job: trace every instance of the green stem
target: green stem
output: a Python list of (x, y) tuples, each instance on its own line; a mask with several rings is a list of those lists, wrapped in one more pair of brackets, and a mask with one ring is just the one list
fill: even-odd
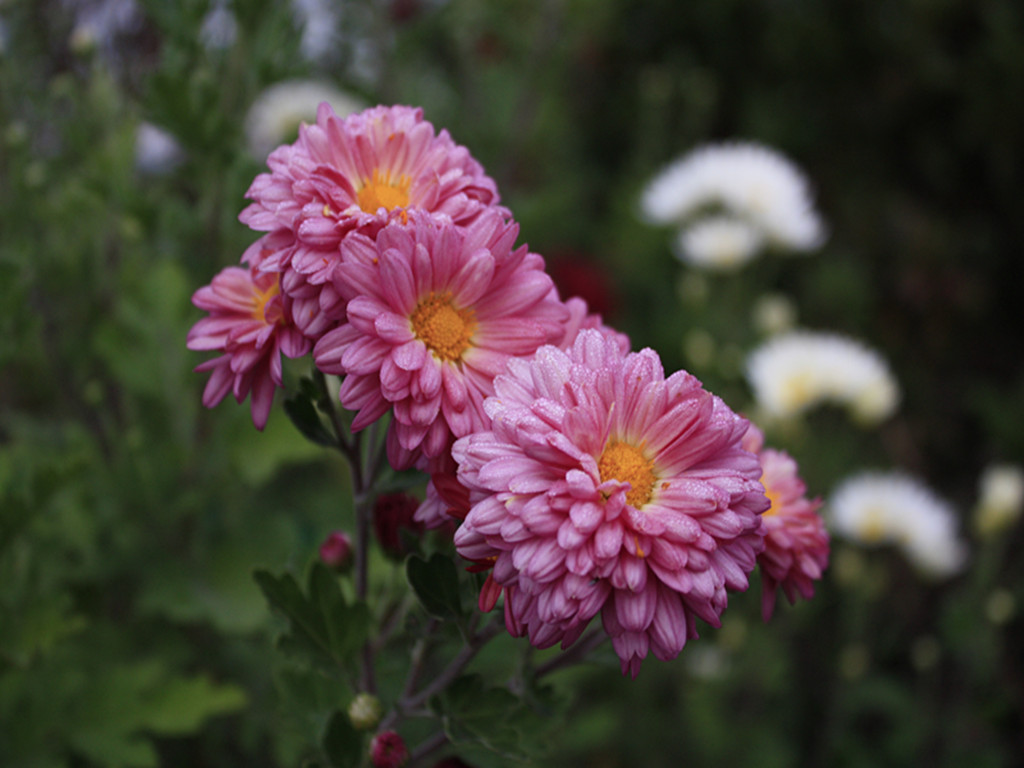
[[(365, 602), (368, 591), (369, 549), (369, 532), (372, 519), (373, 489), (382, 464), (375, 459), (372, 463), (364, 459), (362, 433), (352, 434), (342, 418), (328, 389), (325, 376), (321, 371), (315, 370), (314, 377), (320, 391), (319, 408), (327, 414), (334, 430), (338, 449), (347, 458), (351, 477), (356, 531), (355, 537), (354, 568), (355, 595), (357, 601)], [(373, 643), (368, 639), (362, 650), (361, 690), (376, 693), (374, 667), (375, 653)], [(370, 453), (376, 446), (376, 423), (371, 428)]]

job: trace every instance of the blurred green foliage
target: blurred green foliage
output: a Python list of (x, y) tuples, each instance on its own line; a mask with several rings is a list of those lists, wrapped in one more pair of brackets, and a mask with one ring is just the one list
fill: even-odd
[[(226, 48), (203, 45), (207, 0), (140, 3), (137, 23), (94, 39), (75, 35), (88, 2), (9, 0), (0, 4), (0, 762), (12, 766), (283, 766), (326, 757), (316, 747), (324, 735), (343, 753), (351, 739), (327, 721), (344, 703), (344, 686), (272, 653), (281, 629), (252, 575), (257, 568), (302, 579), (324, 535), (351, 522), (346, 468), (304, 440), (278, 409), (261, 435), (252, 428), (246, 407), (201, 408), (200, 356), (185, 350), (185, 334), (199, 316), (188, 297), (255, 239), (237, 220), (247, 186), (264, 165), (244, 150), (245, 112), (264, 87), (285, 78), (318, 76), (372, 103), (414, 103), (483, 162), (521, 225), (521, 235), (571, 287), (584, 278), (607, 320), (660, 353), (668, 368), (689, 367), (738, 409), (750, 405), (739, 363), (758, 338), (749, 319), (753, 300), (771, 290), (793, 296), (802, 326), (852, 333), (879, 348), (892, 363), (906, 395), (899, 415), (876, 433), (860, 432), (831, 411), (813, 415), (800, 430), (771, 436), (797, 456), (813, 493), (825, 494), (842, 476), (865, 467), (902, 467), (927, 479), (967, 515), (980, 469), (991, 460), (1024, 462), (1024, 382), (1019, 308), (1024, 234), (1019, 174), (1024, 165), (1024, 7), (1014, 0), (902, 0), (888, 3), (752, 0), (402, 0), (341, 2), (341, 22), (326, 57), (306, 59), (291, 6), (267, 0), (230, 2), (238, 32)], [(568, 718), (540, 765), (1019, 765), (1024, 751), (1024, 572), (1020, 524), (997, 541), (974, 541), (968, 572), (944, 584), (923, 583), (896, 555), (839, 545), (816, 599), (760, 624), (757, 590), (735, 597), (722, 630), (707, 632), (670, 665), (650, 661), (637, 681), (622, 678), (608, 648), (587, 665), (551, 673), (533, 709), (564, 701)], [(668, 249), (668, 233), (640, 223), (636, 199), (659, 167), (700, 143), (746, 137), (777, 147), (807, 171), (832, 234), (822, 253), (803, 260), (761, 260), (737, 277), (689, 276)], [(473, 702), (507, 713), (504, 688), (470, 695), (481, 682), (469, 676), (433, 705), (460, 716), (451, 734), (488, 730)], [(136, 131), (145, 120), (175, 135), (184, 159), (168, 173), (147, 174), (136, 166)], [(505, 672), (523, 645), (504, 638), (475, 668)], [(710, 363), (687, 358), (683, 342), (693, 330), (708, 331), (715, 344)], [(488, 736), (513, 752), (518, 719)], [(305, 371), (301, 361), (285, 371), (292, 391)]]

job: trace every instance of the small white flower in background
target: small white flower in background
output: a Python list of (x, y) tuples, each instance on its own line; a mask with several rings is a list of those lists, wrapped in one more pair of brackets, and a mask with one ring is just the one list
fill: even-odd
[(293, 0), (292, 7), (297, 25), (302, 31), (300, 50), (307, 61), (320, 61), (326, 59), (337, 46), (340, 4), (331, 0)]
[(232, 46), (237, 38), (238, 24), (234, 15), (227, 6), (226, 0), (222, 0), (214, 3), (204, 19), (200, 29), (200, 38), (206, 50), (223, 50)]
[(752, 326), (762, 335), (767, 337), (774, 336), (793, 329), (797, 320), (797, 308), (792, 299), (781, 293), (762, 294), (754, 303), (751, 312)]
[(135, 166), (141, 173), (153, 175), (161, 175), (169, 172), (179, 165), (184, 158), (184, 153), (182, 148), (175, 137), (166, 131), (148, 122), (139, 123), (136, 134), (135, 153)]
[(765, 243), (790, 252), (806, 252), (818, 248), (825, 240), (825, 226), (815, 210), (807, 179), (795, 165), (776, 151), (753, 143), (725, 143), (700, 147), (670, 165), (651, 181), (642, 195), (641, 208), (646, 219), (653, 224), (676, 224), (686, 230), (702, 220), (701, 215), (709, 210), (723, 211), (730, 217), (742, 220), (758, 232)]
[(915, 478), (896, 472), (865, 472), (844, 480), (829, 498), (826, 519), (832, 531), (838, 535), (866, 545), (892, 544), (898, 546), (914, 566), (927, 576), (940, 577), (952, 575), (962, 568), (967, 556), (966, 546), (957, 533), (957, 516), (952, 506)]
[(733, 217), (715, 215), (697, 221), (691, 226), (681, 229), (678, 236), (676, 253), (679, 258), (696, 266), (722, 271), (735, 270), (752, 260), (763, 247), (764, 239), (759, 229), (744, 221)]
[(74, 15), (74, 24), (69, 37), (69, 46), (78, 53), (85, 53), (98, 46), (107, 56), (118, 58), (118, 38), (123, 35), (133, 33), (139, 30), (143, 22), (144, 16), (139, 4), (133, 0), (63, 0), (62, 5)]
[(340, 118), (363, 109), (365, 105), (357, 99), (324, 82), (307, 80), (288, 80), (272, 85), (263, 91), (249, 109), (246, 119), (246, 132), (250, 153), (257, 159), (264, 160), (273, 149), (282, 144), (294, 141), (297, 135), (299, 125), (304, 122), (315, 123), (317, 107), (323, 101), (328, 102)]
[(979, 535), (988, 536), (1005, 530), (1019, 519), (1024, 508), (1024, 469), (1015, 465), (1002, 464), (987, 466), (979, 481), (979, 498), (974, 511), (974, 526)]
[(836, 334), (795, 330), (770, 338), (752, 352), (747, 359), (747, 377), (758, 405), (767, 419), (788, 419), (826, 402), (847, 407), (855, 419), (868, 424), (878, 423), (892, 414), (899, 402), (899, 389), (891, 370), (878, 353), (856, 340)]

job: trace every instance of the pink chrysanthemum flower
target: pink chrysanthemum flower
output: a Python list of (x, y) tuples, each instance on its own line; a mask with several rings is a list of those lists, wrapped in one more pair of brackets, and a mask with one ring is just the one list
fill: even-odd
[(347, 322), (324, 336), (313, 349), (317, 366), (325, 372), (345, 375), (339, 394), (343, 406), (357, 412), (351, 428), (358, 431), (392, 409), (393, 417), (388, 437), (388, 458), (397, 469), (419, 464), (429, 470), (430, 460), (441, 460), (452, 439), (486, 427), (482, 400), (493, 392), (492, 381), (510, 357), (530, 355), (540, 346), (559, 338), (568, 313), (553, 288), (542, 258), (523, 246), (513, 249), (519, 227), (493, 208), (465, 228), (418, 211), (409, 211), (406, 224), (397, 221), (382, 229), (374, 241), (356, 232), (343, 242), (334, 285), (347, 302)]
[(569, 318), (565, 325), (565, 331), (562, 338), (557, 345), (564, 350), (569, 349), (573, 344), (580, 331), (584, 329), (594, 329), (615, 342), (623, 354), (628, 353), (632, 347), (628, 336), (604, 324), (600, 314), (590, 312), (586, 301), (580, 297), (573, 297), (564, 302), (569, 312)]
[(459, 466), (459, 481), (470, 490), (472, 507), (454, 539), (461, 555), (478, 563), (494, 559), (493, 579), (505, 590), (506, 625), (513, 635), (528, 634), (534, 646), (571, 645), (598, 612), (626, 671), (635, 676), (649, 651), (662, 660), (673, 659), (696, 632), (696, 617), (719, 627), (727, 590), (745, 590), (764, 538), (760, 514), (769, 504), (758, 481), (761, 470), (756, 458), (739, 444), (749, 425), (685, 371), (666, 377), (654, 350), (625, 354), (615, 339), (585, 328), (567, 351), (545, 345), (530, 359), (513, 359), (494, 383), (495, 395), (484, 402), (490, 426), (456, 441), (451, 452)]
[(436, 134), (432, 125), (424, 120), (421, 109), (404, 106), (378, 106), (342, 119), (325, 103), (320, 104), (315, 124), (301, 126), (296, 143), (277, 148), (268, 158), (270, 173), (259, 174), (245, 195), (255, 201), (242, 212), (240, 219), (254, 230), (289, 234), (291, 239), (279, 235), (280, 248), (261, 264), (264, 271), (283, 272), (282, 287), (287, 295), (308, 300), (295, 319), (306, 334), (318, 339), (324, 328), (343, 319), (343, 309), (333, 294), (323, 298), (318, 295), (329, 285), (339, 257), (339, 244), (349, 233), (359, 231), (372, 236), (390, 220), (414, 209), (445, 216), (460, 225), (470, 223), (480, 212), (498, 203), (496, 186), (465, 148), (455, 143), (444, 129)]
[[(443, 451), (444, 457), (443, 461), (432, 461), (430, 466), (422, 467), (430, 472), (431, 478), (426, 487), (425, 498), (416, 513), (416, 519), (429, 528), (436, 528), (452, 524), (452, 505), (438, 484), (438, 481), (458, 485), (454, 477), (457, 469), (449, 451)], [(586, 301), (579, 297), (572, 297), (564, 303), (569, 316), (565, 323), (562, 337), (555, 345), (562, 349), (570, 348), (581, 330), (587, 328), (598, 330), (603, 335), (613, 340), (623, 354), (628, 353), (631, 346), (628, 336), (605, 325), (598, 314), (589, 313)], [(458, 518), (466, 516), (464, 511)]]
[(187, 347), (193, 350), (220, 350), (224, 354), (198, 365), (195, 370), (212, 372), (204, 390), (203, 405), (213, 408), (230, 392), (240, 404), (251, 392), (251, 412), (254, 423), (261, 431), (266, 424), (276, 388), (282, 386), (281, 352), (292, 359), (309, 353), (311, 343), (292, 323), (289, 301), (280, 291), (278, 274), (259, 274), (257, 254), (248, 268), (228, 267), (215, 276), (211, 284), (196, 291), (192, 299), (194, 305), (211, 314), (196, 323), (187, 336)]
[(811, 598), (814, 592), (813, 581), (820, 579), (828, 563), (830, 540), (824, 521), (818, 512), (822, 504), (820, 499), (806, 499), (806, 485), (799, 476), (797, 463), (785, 452), (763, 447), (763, 435), (753, 424), (744, 439), (744, 447), (757, 454), (762, 467), (761, 480), (770, 503), (769, 509), (762, 514), (766, 530), (765, 549), (758, 557), (762, 578), (762, 615), (765, 622), (771, 618), (776, 602), (777, 589), (781, 587), (791, 605), (799, 594), (805, 599)]

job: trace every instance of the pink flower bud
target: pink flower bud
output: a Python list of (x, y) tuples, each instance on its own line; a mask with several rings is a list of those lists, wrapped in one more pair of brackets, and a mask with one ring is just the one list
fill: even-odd
[(415, 497), (405, 493), (393, 493), (380, 495), (376, 501), (373, 514), (374, 530), (378, 540), (386, 553), (391, 556), (401, 558), (408, 554), (408, 548), (403, 542), (402, 531), (404, 530), (418, 537), (423, 534), (425, 526), (413, 518), (420, 503)]
[(319, 551), (320, 558), (323, 563), (337, 572), (344, 572), (352, 565), (353, 554), (351, 538), (343, 531), (333, 531), (324, 541), (321, 545)]
[(371, 760), (374, 768), (399, 768), (405, 764), (409, 757), (409, 752), (402, 738), (394, 731), (389, 730), (378, 733), (371, 742), (370, 749)]

